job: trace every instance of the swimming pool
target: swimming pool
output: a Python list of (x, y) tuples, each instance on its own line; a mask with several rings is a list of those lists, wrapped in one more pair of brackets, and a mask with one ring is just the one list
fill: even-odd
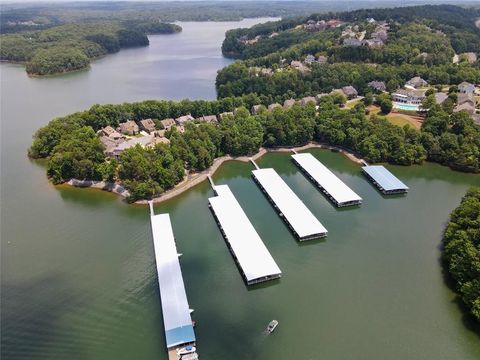
[(419, 105), (413, 104), (393, 103), (394, 106), (392, 107), (397, 108), (402, 110), (413, 111), (418, 111), (419, 109)]

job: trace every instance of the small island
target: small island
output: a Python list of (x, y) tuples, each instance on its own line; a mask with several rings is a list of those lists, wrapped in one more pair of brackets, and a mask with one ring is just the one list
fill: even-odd
[(92, 60), (108, 54), (117, 52), (124, 48), (149, 45), (147, 34), (170, 34), (179, 32), (183, 29), (175, 24), (161, 23), (157, 21), (92, 21), (88, 22), (74, 23), (56, 26), (43, 30), (25, 31), (17, 33), (1, 35), (0, 60), (24, 63), (28, 74), (38, 76), (59, 74), (88, 68)]

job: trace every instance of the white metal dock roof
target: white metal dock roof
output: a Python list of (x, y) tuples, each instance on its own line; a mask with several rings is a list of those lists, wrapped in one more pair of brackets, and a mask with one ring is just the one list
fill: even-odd
[(401, 181), (382, 165), (375, 165), (371, 166), (365, 166), (361, 168), (382, 188), (386, 191), (392, 191), (403, 190), (407, 191), (409, 188)]
[(241, 268), (248, 283), (252, 283), (273, 278), (280, 277), (281, 271), (236, 199), (228, 186), (229, 185), (217, 185), (213, 187), (217, 195), (208, 199), (216, 216), (238, 263)]
[(344, 203), (355, 202), (361, 202), (363, 199), (352, 190), (332, 172), (310, 153), (301, 153), (292, 155), (292, 157), (297, 163), (301, 167), (332, 197), (336, 203), (340, 205)]
[(158, 278), (167, 348), (183, 344), (195, 342), (195, 337), (183, 280), (176, 247), (169, 214), (152, 215), (151, 222)]
[(300, 238), (306, 238), (320, 234), (327, 235), (327, 230), (283, 180), (274, 169), (270, 168), (253, 170), (252, 172), (254, 176), (285, 218), (290, 225)]

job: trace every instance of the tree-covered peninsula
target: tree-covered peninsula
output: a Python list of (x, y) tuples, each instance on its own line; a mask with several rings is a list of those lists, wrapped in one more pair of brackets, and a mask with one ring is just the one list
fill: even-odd
[(178, 32), (182, 30), (179, 25), (162, 23), (151, 21), (89, 21), (78, 23), (74, 23), (52, 27), (44, 30), (27, 31), (11, 34), (1, 35), (0, 60), (26, 63), (26, 72), (33, 75), (48, 75), (62, 73), (82, 69), (88, 67), (91, 60), (107, 54), (116, 52), (123, 48), (138, 46), (146, 46), (150, 43), (146, 34), (168, 34)]
[(464, 302), (475, 319), (480, 322), (480, 187), (474, 187), (468, 191), (462, 200), (460, 205), (452, 212), (451, 217), (444, 234), (443, 241), (443, 258), (445, 262), (448, 273), (453, 279), (455, 283), (455, 287)]

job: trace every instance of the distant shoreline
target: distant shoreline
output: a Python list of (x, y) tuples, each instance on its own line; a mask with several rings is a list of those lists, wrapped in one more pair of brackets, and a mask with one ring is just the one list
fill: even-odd
[[(227, 155), (222, 157), (216, 158), (211, 166), (207, 169), (201, 172), (197, 172), (189, 174), (179, 183), (172, 188), (166, 191), (159, 196), (152, 198), (152, 202), (157, 204), (171, 199), (185, 192), (206, 180), (208, 176), (212, 176), (225, 161), (239, 161), (247, 163), (251, 160), (256, 160), (270, 152), (284, 152), (301, 151), (312, 148), (335, 150), (342, 154), (352, 161), (359, 164), (363, 164), (363, 160), (359, 158), (349, 150), (335, 146), (315, 142), (311, 142), (303, 146), (294, 147), (262, 148), (255, 154), (251, 156), (246, 156), (234, 157)], [(83, 180), (71, 179), (62, 185), (85, 188), (93, 188), (114, 193), (126, 199), (130, 193), (119, 183), (110, 183), (102, 181)], [(138, 200), (132, 204), (143, 205), (148, 205), (148, 200)]]

